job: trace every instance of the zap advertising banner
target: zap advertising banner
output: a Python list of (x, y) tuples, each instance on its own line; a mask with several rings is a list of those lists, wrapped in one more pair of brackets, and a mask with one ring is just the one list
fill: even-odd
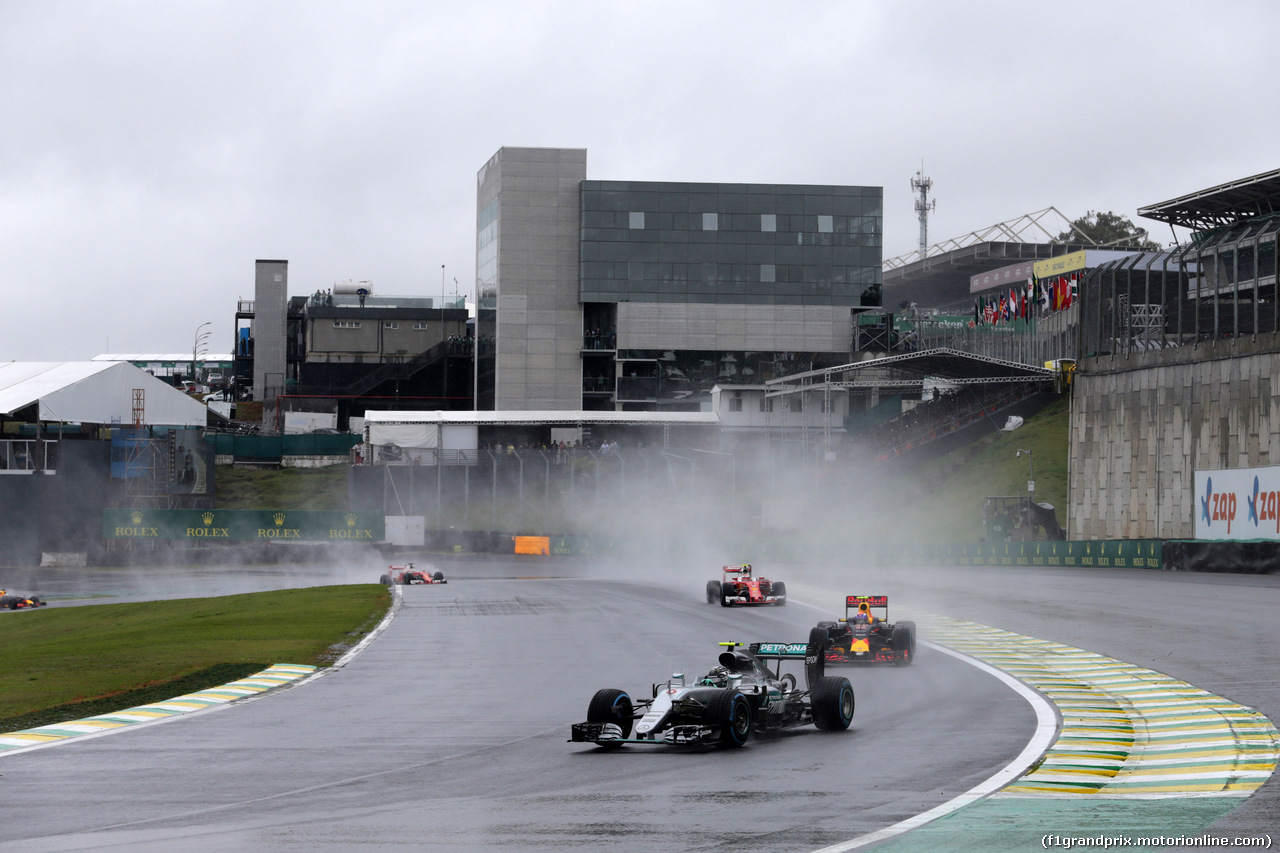
[(1261, 468), (1197, 471), (1194, 476), (1196, 497), (1195, 506), (1195, 538), (1209, 540), (1280, 540), (1280, 466)]

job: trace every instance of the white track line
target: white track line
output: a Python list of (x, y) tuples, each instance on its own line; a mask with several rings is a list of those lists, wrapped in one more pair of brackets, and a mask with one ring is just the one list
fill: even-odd
[(921, 639), (920, 643), (932, 649), (955, 657), (999, 679), (1029, 702), (1035, 711), (1037, 720), (1035, 732), (1020, 754), (994, 775), (968, 791), (934, 808), (882, 829), (814, 851), (814, 853), (841, 853), (884, 840), (926, 824), (997, 792), (1029, 770), (1051, 746), (1057, 735), (1059, 723), (1055, 706), (1037, 691), (1005, 672), (969, 656)]

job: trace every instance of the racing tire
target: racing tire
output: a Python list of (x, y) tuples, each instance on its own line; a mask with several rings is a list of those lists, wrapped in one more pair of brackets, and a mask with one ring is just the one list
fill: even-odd
[[(611, 688), (597, 690), (589, 704), (586, 721), (596, 723), (614, 723), (620, 726), (624, 737), (630, 737), (633, 723), (634, 706), (628, 694), (623, 690)], [(597, 745), (607, 748), (615, 748), (623, 745), (619, 743), (604, 743)]]
[(714, 694), (708, 702), (703, 712), (703, 721), (706, 725), (720, 727), (716, 745), (721, 748), (739, 748), (746, 744), (752, 730), (752, 708), (745, 695), (735, 689), (727, 689)]
[(777, 603), (778, 606), (785, 606), (786, 602), (786, 588), (784, 582), (774, 582), (771, 587), (771, 591), (773, 595), (780, 599)]
[(32, 596), (30, 599), (31, 604), (34, 606), (39, 606), (43, 603), (40, 598), (36, 596)]
[(18, 603), (16, 599), (9, 601), (8, 605), (9, 609), (14, 610), (18, 609)]
[(706, 600), (707, 604), (714, 604), (721, 596), (721, 582), (712, 580), (707, 582), (706, 587)]
[(442, 571), (437, 571), (431, 576), (435, 581), (440, 582), (444, 580), (444, 575)]
[(910, 665), (914, 661), (916, 652), (915, 631), (915, 622), (900, 622), (895, 624), (891, 637), (891, 646), (896, 655), (904, 653), (896, 657), (895, 665), (900, 666)]
[(821, 677), (811, 688), (811, 706), (814, 723), (818, 729), (826, 731), (846, 730), (851, 723), (854, 715), (855, 701), (852, 685), (846, 677)]
[(805, 661), (805, 673), (807, 686), (811, 691), (818, 681), (822, 680), (825, 674), (825, 655), (828, 644), (828, 628), (816, 626), (810, 632)]
[(385, 574), (380, 577), (379, 582), (384, 585), (388, 585), (388, 586), (392, 584), (392, 580), (390, 576)]
[(730, 600), (737, 597), (736, 587), (732, 584), (727, 582), (721, 584), (721, 588), (720, 603), (722, 607), (730, 607)]

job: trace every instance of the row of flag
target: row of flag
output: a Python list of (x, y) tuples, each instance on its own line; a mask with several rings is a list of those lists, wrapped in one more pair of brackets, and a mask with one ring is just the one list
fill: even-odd
[(1078, 271), (1045, 279), (1038, 278), (1033, 273), (1023, 286), (1013, 286), (1008, 292), (987, 296), (979, 296), (975, 302), (973, 325), (991, 325), (1018, 320), (1026, 320), (1069, 308), (1078, 299), (1078, 283), (1084, 272)]

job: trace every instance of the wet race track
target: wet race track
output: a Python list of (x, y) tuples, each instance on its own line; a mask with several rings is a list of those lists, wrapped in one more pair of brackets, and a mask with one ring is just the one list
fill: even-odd
[[(743, 750), (627, 747), (615, 752), (565, 741), (598, 687), (619, 687), (639, 696), (677, 670), (698, 676), (714, 665), (718, 641), (803, 641), (816, 620), (838, 617), (845, 593), (889, 594), (892, 619), (917, 618), (928, 641), (927, 614), (955, 617), (1100, 653), (1173, 676), (1276, 717), (1280, 710), (1273, 670), (1280, 578), (1144, 572), (1022, 569), (906, 569), (872, 572), (777, 566), (768, 574), (787, 583), (793, 602), (784, 608), (726, 609), (704, 603), (702, 574), (677, 584), (582, 561), (461, 560), (440, 561), (449, 585), (406, 587), (394, 618), (374, 641), (339, 670), (228, 708), (0, 757), (0, 794), (8, 816), (0, 850), (698, 850), (811, 851), (850, 842), (948, 802), (1006, 768), (1036, 734), (1033, 705), (985, 669), (924, 645), (912, 667), (840, 670), (853, 680), (858, 704), (851, 730), (832, 734), (808, 728), (753, 739)], [(200, 569), (194, 578), (139, 572), (40, 569), (23, 579), (23, 590), (56, 596), (99, 594), (110, 600), (229, 593), (312, 583), (365, 582), (364, 574)], [(1216, 821), (1220, 832), (1261, 834), (1280, 825), (1280, 796), (1272, 782)], [(1187, 610), (1223, 614), (1205, 632), (1187, 632)], [(906, 850), (920, 829), (877, 846)], [(932, 849), (964, 849), (958, 836), (941, 845), (934, 835)], [(1091, 827), (1026, 826), (1034, 834)], [(39, 618), (37, 611), (0, 618)]]

